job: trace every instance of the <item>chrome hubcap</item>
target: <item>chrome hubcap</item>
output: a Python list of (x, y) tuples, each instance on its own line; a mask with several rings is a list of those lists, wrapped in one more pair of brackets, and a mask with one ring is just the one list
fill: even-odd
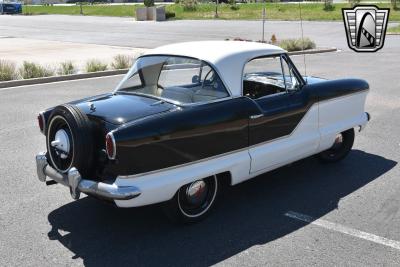
[(193, 205), (198, 205), (202, 203), (205, 199), (207, 195), (207, 185), (203, 180), (199, 180), (194, 182), (187, 187), (186, 193), (186, 197), (188, 202)]
[(70, 151), (70, 143), (69, 138), (67, 132), (63, 129), (61, 129), (57, 131), (55, 135), (54, 141), (51, 142), (51, 146), (55, 148), (56, 150), (56, 154), (63, 159), (67, 158)]
[(338, 134), (335, 139), (335, 144), (342, 143), (343, 142), (343, 138), (342, 134)]
[(334, 143), (332, 147), (332, 149), (336, 150), (337, 149), (341, 147), (343, 143), (343, 138), (342, 134), (337, 134), (339, 135), (336, 135)]
[(218, 187), (217, 176), (211, 176), (209, 177), (195, 181), (180, 188), (178, 192), (178, 205), (180, 210), (184, 216), (192, 218), (198, 217), (205, 213), (212, 205), (217, 194)]

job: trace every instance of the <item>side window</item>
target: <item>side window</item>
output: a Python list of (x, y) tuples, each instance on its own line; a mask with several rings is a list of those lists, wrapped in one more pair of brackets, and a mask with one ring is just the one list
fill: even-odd
[(294, 73), (293, 67), (287, 62), (286, 58), (283, 58), (282, 61), (282, 65), (283, 67), (285, 80), (286, 86), (287, 91), (292, 91), (299, 90), (300, 88), (300, 84), (295, 74)]
[(281, 56), (276, 56), (274, 57), (267, 57), (254, 59), (248, 62), (245, 66), (243, 76), (243, 95), (256, 99), (262, 97), (275, 94), (282, 93), (286, 93), (286, 87), (285, 83), (284, 74), (282, 67)]
[(163, 66), (159, 77), (158, 84), (162, 86), (163, 88), (167, 87), (176, 86), (189, 86), (193, 84), (193, 77), (199, 74), (200, 70), (200, 62), (195, 61), (191, 59), (183, 58), (169, 57), (166, 61)]
[(199, 81), (203, 82), (202, 83), (206, 81), (206, 78), (208, 81), (212, 80), (213, 73), (209, 73), (212, 72), (213, 72), (210, 66), (206, 65), (203, 65), (203, 66), (200, 73), (199, 77)]

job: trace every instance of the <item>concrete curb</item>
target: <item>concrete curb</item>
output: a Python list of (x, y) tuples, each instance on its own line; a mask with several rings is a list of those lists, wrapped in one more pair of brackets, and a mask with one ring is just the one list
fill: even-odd
[(386, 35), (400, 35), (400, 32), (387, 32)]
[(334, 52), (338, 51), (338, 49), (334, 47), (330, 48), (325, 48), (317, 49), (313, 49), (302, 51), (300, 51), (288, 52), (289, 55), (295, 55), (312, 54), (325, 53), (330, 52)]
[(0, 82), (0, 88), (14, 87), (21, 86), (29, 85), (42, 84), (63, 81), (74, 80), (99, 77), (116, 75), (123, 74), (127, 73), (128, 69), (123, 69), (119, 70), (114, 70), (104, 71), (89, 73), (78, 74), (68, 75), (57, 76), (38, 78), (18, 80)]
[[(0, 82), (0, 88), (4, 88), (22, 86), (29, 85), (42, 84), (56, 82), (74, 80), (90, 78), (110, 76), (114, 75), (118, 75), (127, 73), (128, 69), (123, 69), (119, 70), (111, 70), (98, 72), (79, 74), (68, 75), (39, 78), (19, 80), (8, 81)], [(288, 52), (289, 55), (316, 54), (321, 53), (333, 52), (337, 51), (337, 48), (323, 48), (319, 49), (314, 49), (303, 51)]]

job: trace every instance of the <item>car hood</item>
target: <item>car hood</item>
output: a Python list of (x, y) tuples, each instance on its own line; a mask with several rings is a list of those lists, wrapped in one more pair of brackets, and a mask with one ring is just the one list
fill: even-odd
[(94, 97), (72, 102), (70, 103), (79, 107), (83, 112), (87, 114), (89, 118), (93, 117), (116, 125), (120, 125), (135, 120), (173, 109), (175, 105), (158, 100), (157, 99), (144, 96), (118, 93), (119, 94), (110, 94), (112, 93)]

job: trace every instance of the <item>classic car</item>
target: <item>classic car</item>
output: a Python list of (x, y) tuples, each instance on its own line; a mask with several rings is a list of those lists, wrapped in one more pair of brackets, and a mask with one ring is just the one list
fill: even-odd
[(324, 162), (335, 162), (344, 158), (352, 149), (355, 134), (354, 128), (362, 130), (371, 117), (364, 110), (369, 85), (366, 81), (358, 79), (327, 80), (314, 77), (302, 77), (284, 49), (271, 45), (253, 42), (229, 41), (204, 41), (173, 44), (156, 48), (139, 57), (114, 91), (54, 107), (39, 113), (38, 122), (41, 132), (46, 136), (47, 152), (39, 153), (36, 157), (38, 180), (51, 184), (58, 183), (69, 187), (71, 195), (75, 200), (83, 193), (107, 201), (124, 208), (161, 203), (170, 219), (181, 222), (195, 222), (205, 217), (211, 210), (223, 183), (234, 185), (274, 169), (316, 154)]

